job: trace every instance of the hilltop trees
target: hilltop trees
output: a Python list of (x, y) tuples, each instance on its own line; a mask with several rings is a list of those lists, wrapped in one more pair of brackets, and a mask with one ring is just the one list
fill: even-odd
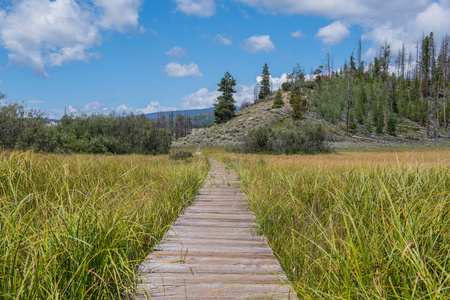
[(214, 112), (215, 121), (217, 124), (224, 123), (232, 119), (235, 115), (236, 106), (234, 105), (235, 101), (232, 95), (237, 92), (234, 88), (236, 85), (236, 81), (228, 71), (227, 71), (224, 76), (218, 84), (219, 88), (218, 91), (223, 93), (217, 99), (217, 103), (213, 104), (215, 109)]
[(272, 108), (280, 108), (284, 106), (284, 102), (282, 98), (282, 93), (280, 89), (276, 94), (275, 100), (274, 100)]
[[(346, 122), (347, 130), (360, 128), (361, 131), (374, 131), (379, 134), (384, 132), (393, 135), (405, 132), (405, 128), (412, 128), (411, 122), (415, 122), (422, 126), (426, 126), (428, 138), (432, 138), (446, 135), (450, 113), (447, 102), (449, 96), (448, 81), (450, 74), (449, 38), (445, 35), (442, 40), (441, 47), (437, 47), (434, 34), (430, 32), (429, 36), (424, 36), (421, 42), (417, 44), (415, 58), (412, 53), (407, 54), (404, 44), (398, 52), (397, 58), (392, 56), (391, 47), (386, 42), (380, 49), (379, 53), (371, 63), (366, 64), (359, 60), (359, 49), (357, 59), (352, 55), (350, 59), (350, 63), (327, 77), (323, 85), (310, 95), (312, 108), (320, 116), (333, 123)], [(414, 134), (410, 136), (415, 139)]]
[(260, 100), (266, 98), (270, 93), (270, 74), (267, 63), (266, 63), (263, 68), (262, 75), (262, 79), (260, 85), (260, 92), (258, 97)]

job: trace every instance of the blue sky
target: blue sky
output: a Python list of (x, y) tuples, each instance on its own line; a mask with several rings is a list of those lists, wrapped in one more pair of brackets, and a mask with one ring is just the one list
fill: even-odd
[(217, 84), (225, 72), (229, 71), (238, 81), (237, 103), (253, 99), (253, 88), (265, 62), (269, 65), (274, 87), (278, 87), (295, 65), (299, 63), (307, 73), (324, 62), (328, 51), (334, 59), (334, 67), (340, 67), (357, 46), (359, 38), (363, 40), (363, 59), (371, 60), (385, 40), (392, 45), (394, 57), (403, 43), (415, 54), (415, 44), (420, 41), (422, 35), (434, 31), (438, 41), (450, 26), (450, 1), (406, 0), (391, 1), (365, 0), (187, 0), (145, 1), (140, 0), (0, 0), (0, 92), (6, 94), (9, 101), (27, 101), (26, 107), (39, 109), (53, 118), (59, 118), (66, 108), (69, 113), (95, 113), (124, 112), (147, 113), (163, 110), (211, 108), (217, 96)]

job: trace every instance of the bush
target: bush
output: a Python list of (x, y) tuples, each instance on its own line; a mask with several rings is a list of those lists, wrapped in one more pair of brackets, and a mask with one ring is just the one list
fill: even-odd
[(389, 135), (396, 136), (396, 124), (397, 122), (395, 116), (391, 114), (388, 119), (387, 122), (387, 127), (386, 129)]
[(283, 83), (282, 83), (281, 87), (283, 91), (287, 92), (291, 90), (291, 85), (293, 85), (289, 82), (285, 82)]
[(169, 159), (174, 160), (187, 160), (188, 158), (192, 158), (193, 156), (192, 152), (184, 150), (180, 150), (180, 151), (173, 153), (169, 155)]
[(253, 153), (295, 154), (309, 154), (329, 152), (330, 151), (326, 142), (326, 134), (325, 129), (319, 122), (305, 121), (296, 122), (290, 127), (285, 127), (273, 129), (268, 126), (259, 126), (248, 131), (240, 145), (232, 150), (236, 152)]
[(272, 106), (272, 108), (280, 108), (284, 106), (284, 102), (282, 98), (282, 92), (279, 90), (276, 94), (276, 96)]

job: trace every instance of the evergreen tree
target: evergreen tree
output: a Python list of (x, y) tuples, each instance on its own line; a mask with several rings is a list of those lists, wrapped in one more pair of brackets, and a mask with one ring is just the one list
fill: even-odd
[(280, 108), (284, 106), (284, 102), (282, 98), (282, 94), (281, 90), (279, 90), (276, 95), (272, 108)]
[(217, 124), (226, 122), (233, 118), (235, 115), (236, 106), (234, 105), (235, 101), (232, 95), (237, 92), (234, 88), (236, 85), (236, 81), (228, 71), (227, 71), (224, 76), (218, 84), (219, 88), (218, 91), (223, 94), (217, 98), (217, 103), (213, 104), (215, 109), (214, 112), (215, 121)]
[(262, 80), (260, 84), (260, 92), (258, 98), (260, 100), (265, 98), (269, 95), (270, 91), (270, 74), (269, 69), (267, 63), (266, 63), (263, 68), (262, 75)]
[(292, 114), (292, 118), (295, 120), (301, 120), (303, 117), (304, 112), (306, 108), (306, 101), (300, 94), (300, 93), (299, 89), (295, 86), (293, 86), (291, 90), (290, 101), (293, 110)]

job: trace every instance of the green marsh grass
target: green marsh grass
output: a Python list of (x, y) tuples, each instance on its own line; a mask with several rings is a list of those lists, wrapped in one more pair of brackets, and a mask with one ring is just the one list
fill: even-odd
[(208, 162), (204, 159), (194, 157), (190, 163), (170, 161), (167, 156), (155, 156), (46, 155), (24, 152), (4, 153), (0, 154), (0, 299), (119, 299), (121, 294), (132, 293), (137, 281), (136, 268), (177, 217), (178, 213), (192, 201), (208, 170)]
[(252, 208), (255, 213), (260, 231), (267, 236), (270, 244), (292, 283), (300, 299), (450, 299), (450, 151), (443, 151), (391, 152), (360, 153), (356, 152), (333, 155), (305, 156), (270, 156), (222, 154), (222, 159), (237, 169)]

